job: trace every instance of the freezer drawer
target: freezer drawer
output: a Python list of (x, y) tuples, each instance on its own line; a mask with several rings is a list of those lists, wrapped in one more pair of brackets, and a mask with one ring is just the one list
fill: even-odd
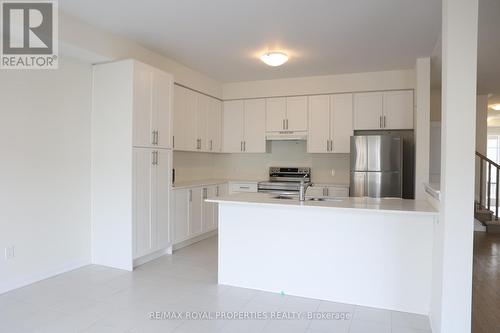
[(366, 195), (370, 197), (402, 197), (402, 183), (401, 174), (398, 170), (393, 172), (366, 172), (366, 185), (367, 183)]
[(350, 175), (350, 196), (353, 197), (360, 197), (367, 196), (367, 173), (365, 172), (351, 172)]

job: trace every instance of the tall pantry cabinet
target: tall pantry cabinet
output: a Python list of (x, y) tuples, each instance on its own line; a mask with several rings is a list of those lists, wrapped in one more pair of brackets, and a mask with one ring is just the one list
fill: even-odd
[(116, 62), (96, 65), (93, 68), (93, 86), (92, 133), (91, 198), (92, 214), (92, 263), (128, 270), (132, 270), (134, 265), (167, 251), (171, 245), (171, 238), (169, 224), (169, 198), (171, 186), (172, 142), (172, 111), (173, 79), (171, 75), (152, 67), (133, 60), (125, 60)]

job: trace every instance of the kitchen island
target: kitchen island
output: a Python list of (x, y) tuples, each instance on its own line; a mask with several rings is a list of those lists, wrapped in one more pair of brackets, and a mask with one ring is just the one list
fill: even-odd
[(279, 198), (275, 195), (260, 193), (244, 193), (208, 200), (219, 204), (219, 252), (218, 283), (222, 284), (332, 301), (428, 315), (430, 307), (434, 225), (437, 221), (437, 212), (426, 202), (397, 199), (343, 198), (320, 201), (309, 200), (301, 202), (293, 198)]

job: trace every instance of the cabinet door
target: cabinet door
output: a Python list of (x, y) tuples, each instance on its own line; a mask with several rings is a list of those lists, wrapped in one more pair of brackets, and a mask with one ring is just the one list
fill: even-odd
[(189, 237), (189, 213), (190, 203), (189, 190), (185, 189), (177, 189), (172, 191), (171, 220), (172, 226), (173, 240), (173, 244), (181, 242), (185, 240)]
[(224, 152), (231, 153), (242, 152), (243, 142), (244, 118), (244, 103), (241, 99), (236, 101), (228, 101), (223, 103), (223, 145), (222, 147)]
[(152, 184), (154, 184), (153, 177), (153, 170), (154, 150), (145, 148), (134, 148), (133, 151), (133, 254), (134, 258), (150, 253), (154, 246), (152, 237), (155, 231), (153, 228), (154, 211), (152, 210), (153, 200), (153, 191)]
[(174, 96), (173, 127), (173, 148), (176, 150), (185, 150), (186, 146), (186, 121), (185, 116), (187, 105), (187, 96), (186, 89), (176, 85), (174, 88)]
[(214, 152), (220, 152), (221, 148), (221, 121), (222, 123), (221, 114), (221, 102), (213, 98), (209, 98), (207, 121), (207, 151)]
[(331, 151), (334, 153), (350, 153), (350, 137), (354, 134), (353, 127), (353, 94), (336, 94), (331, 96), (330, 108), (331, 116), (330, 114), (331, 144)]
[(133, 145), (140, 147), (153, 147), (153, 130), (152, 126), (153, 112), (152, 98), (153, 92), (153, 72), (151, 68), (141, 64), (135, 63), (134, 68), (134, 73), (133, 94), (134, 98), (133, 107)]
[(171, 178), (172, 160), (172, 155), (171, 151), (163, 149), (158, 149), (157, 162), (155, 170), (156, 198), (155, 196), (156, 216), (156, 229), (157, 249), (162, 249), (168, 247), (171, 242), (170, 221), (169, 217), (170, 201)]
[(266, 98), (266, 131), (281, 131), (285, 130), (286, 106), (286, 98)]
[(189, 226), (189, 236), (192, 237), (197, 235), (201, 233), (202, 231), (203, 219), (202, 221), (203, 214), (202, 216), (203, 193), (202, 188), (193, 188), (189, 189), (190, 193), (190, 203)]
[(383, 102), (383, 92), (371, 92), (369, 93), (358, 93), (354, 94), (354, 130), (367, 130), (380, 129), (382, 128)]
[(173, 82), (171, 76), (161, 71), (157, 70), (154, 76), (153, 100), (155, 113), (154, 112), (153, 126), (157, 133), (157, 145), (161, 148), (172, 148), (172, 135), (171, 131), (172, 119), (172, 88)]
[(307, 145), (307, 149), (308, 153), (325, 153), (329, 152), (330, 128), (330, 99), (328, 95), (309, 96), (309, 127)]
[(264, 99), (253, 99), (244, 101), (244, 143), (243, 147), (245, 152), (250, 153), (266, 153), (266, 105)]
[(208, 151), (207, 136), (207, 127), (208, 129), (207, 121), (209, 105), (209, 97), (201, 94), (197, 94), (196, 119), (196, 133), (197, 141), (196, 145), (197, 150), (202, 151)]
[(414, 112), (413, 103), (413, 91), (409, 90), (407, 91), (398, 91), (384, 92), (383, 101), (384, 129), (413, 129)]
[(297, 97), (286, 97), (286, 114), (285, 129), (291, 131), (307, 131), (308, 127), (308, 96), (301, 96)]
[(215, 212), (215, 205), (217, 204), (206, 202), (204, 200), (208, 198), (216, 198), (216, 186), (211, 186), (203, 188), (203, 191), (203, 232), (214, 230), (216, 226), (215, 217), (216, 219)]
[(306, 194), (308, 196), (317, 197), (321, 197), (325, 196), (325, 192), (324, 190), (325, 188), (321, 186), (312, 186), (307, 189)]
[(197, 141), (198, 137), (197, 128), (197, 104), (198, 100), (197, 97), (197, 93), (188, 89), (182, 88), (186, 90), (186, 100), (185, 119), (186, 143), (185, 150), (196, 151), (197, 149)]

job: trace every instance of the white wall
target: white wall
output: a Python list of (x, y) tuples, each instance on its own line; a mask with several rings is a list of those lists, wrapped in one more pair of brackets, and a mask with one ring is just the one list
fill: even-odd
[[(0, 76), (0, 152), (2, 159), (0, 166), (0, 245), (0, 293), (5, 291), (87, 263), (90, 259), (90, 129), (91, 77), (90, 65), (61, 57), (59, 70), (3, 71)], [(15, 245), (15, 258), (7, 261), (3, 257), (5, 247)]]
[(217, 81), (205, 75), (187, 67), (169, 58), (145, 48), (140, 45), (129, 40), (94, 27), (87, 24), (68, 14), (61, 12), (59, 16), (59, 24), (61, 53), (80, 58), (93, 63), (123, 59), (132, 58), (151, 65), (174, 75), (174, 81), (213, 96), (220, 98), (222, 94), (221, 84)]
[(264, 97), (315, 94), (322, 94), (350, 92), (403, 89), (411, 89), (415, 88), (415, 71), (412, 69), (408, 70), (386, 71), (379, 72), (361, 73), (306, 77), (283, 79), (226, 83), (222, 85), (223, 95), (223, 100), (234, 99)]
[(269, 166), (304, 166), (312, 168), (312, 181), (318, 183), (326, 183), (349, 184), (349, 154), (307, 154), (306, 149), (306, 141), (273, 141), (268, 144), (269, 152), (265, 154), (207, 154), (192, 152), (174, 152), (174, 167), (176, 171), (176, 181), (196, 180), (212, 178), (243, 180), (268, 180)]
[(418, 58), (416, 64), (416, 82), (415, 101), (416, 105), (415, 112), (415, 141), (416, 149), (415, 182), (415, 199), (420, 200), (424, 200), (426, 196), (423, 184), (428, 183), (429, 179), (430, 140), (430, 99), (431, 71), (430, 58)]
[(433, 289), (431, 311), (431, 321), (434, 333), (471, 333), (471, 308), (472, 285), (474, 177), (475, 167), (474, 159), (476, 123), (477, 49), (478, 23), (478, 0), (443, 0), (443, 55), (442, 59), (443, 69), (442, 99), (441, 186), (440, 217), (434, 233), (433, 278)]

